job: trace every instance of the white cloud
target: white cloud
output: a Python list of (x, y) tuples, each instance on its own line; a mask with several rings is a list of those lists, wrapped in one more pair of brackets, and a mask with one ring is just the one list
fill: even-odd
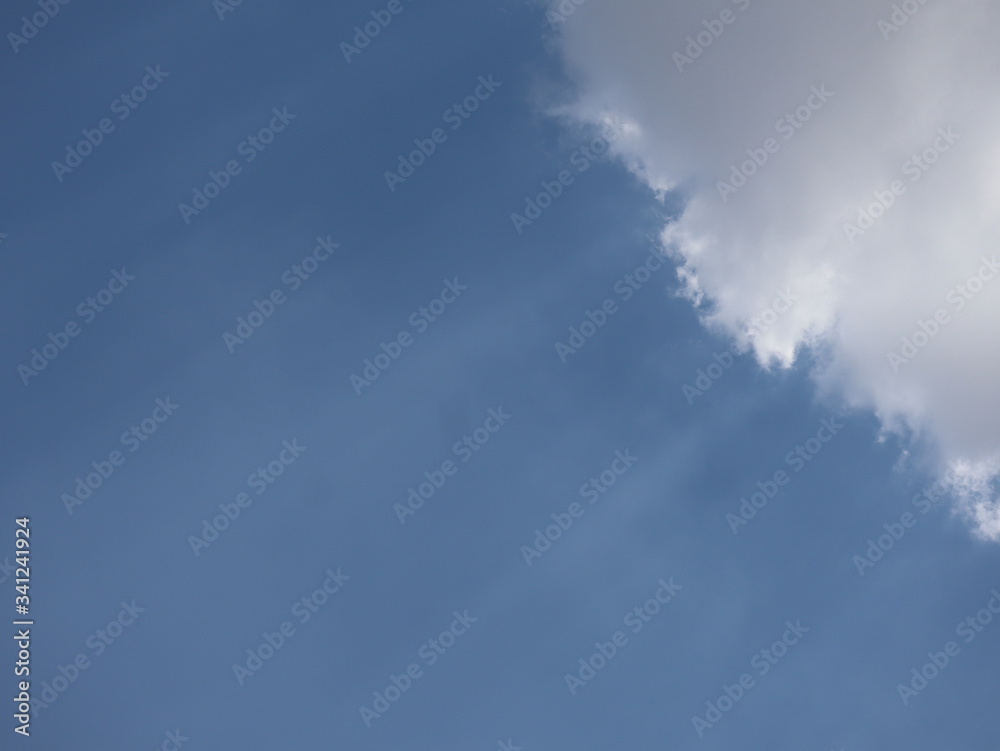
[[(887, 427), (929, 444), (938, 471), (956, 470), (955, 496), (982, 534), (1000, 540), (1000, 520), (994, 487), (1000, 465), (1000, 272), (991, 270), (1000, 251), (1000, 100), (994, 91), (1000, 68), (1000, 4), (970, 0), (908, 0), (894, 3), (865, 0), (783, 3), (749, 0), (679, 3), (656, 0), (589, 0), (560, 25), (559, 49), (581, 92), (565, 112), (586, 123), (617, 114), (634, 125), (613, 147), (652, 188), (681, 190), (690, 199), (682, 218), (663, 233), (682, 261), (684, 278), (707, 324), (737, 336), (781, 289), (791, 288), (801, 299), (751, 343), (759, 360), (789, 365), (808, 345), (823, 353), (813, 373), (821, 387), (840, 393), (848, 404), (873, 410)], [(870, 224), (860, 208), (881, 215)], [(743, 184), (733, 169), (751, 174)]]

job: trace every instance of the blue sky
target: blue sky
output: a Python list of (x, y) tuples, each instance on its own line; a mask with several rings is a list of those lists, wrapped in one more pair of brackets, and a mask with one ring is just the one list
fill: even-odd
[[(988, 749), (994, 743), (998, 624), (956, 630), (1000, 589), (997, 545), (975, 535), (946, 497), (931, 508), (912, 500), (938, 476), (914, 460), (934, 436), (887, 432), (878, 415), (818, 383), (814, 372), (830, 353), (822, 346), (800, 348), (791, 367), (766, 369), (744, 351), (694, 400), (683, 393), (734, 341), (685, 296), (675, 257), (625, 294), (620, 282), (664, 249), (662, 229), (681, 218), (692, 192), (681, 182), (660, 196), (619, 154), (572, 161), (601, 128), (551, 112), (587, 94), (537, 4), (409, 3), (348, 63), (339, 46), (386, 4), (239, 5), (221, 19), (208, 0), (162, 7), (68, 3), (19, 50), (5, 49), (6, 167), (0, 226), (4, 272), (4, 525), (13, 538), (15, 517), (31, 517), (32, 694), (37, 698), (82, 653), (89, 662), (9, 747), (154, 748), (178, 730), (186, 748), (494, 749), (640, 748)], [(412, 175), (391, 192), (384, 176), (438, 127), (446, 136)], [(573, 177), (550, 206), (518, 234), (510, 218), (565, 170)], [(727, 517), (780, 470), (789, 480), (734, 534)], [(114, 126), (61, 182), (52, 166), (104, 118)], [(179, 208), (233, 159), (240, 170), (188, 223)], [(905, 704), (898, 688), (952, 640), (959, 651)], [(565, 680), (620, 630), (628, 641), (575, 692)], [(274, 291), (282, 301), (231, 354), (224, 339)], [(615, 310), (563, 363), (555, 349), (610, 299)], [(286, 622), (294, 629), (249, 678), (233, 670)], [(489, 77), (499, 84), (456, 129), (444, 116)], [(413, 663), (420, 673), (380, 717), (362, 714)], [(112, 103), (148, 78), (147, 66), (167, 73), (122, 120)], [(696, 723), (745, 673), (754, 683), (709, 727)], [(654, 601), (662, 579), (681, 588), (635, 631), (627, 614)], [(35, 375), (21, 369), (71, 322), (79, 328)], [(441, 486), (402, 524), (395, 510), (429, 476)], [(398, 354), (360, 394), (349, 379), (387, 349)], [(900, 536), (862, 576), (855, 558), (888, 530)], [(842, 426), (801, 464), (788, 456), (817, 435), (825, 420)], [(561, 518), (566, 529), (528, 566), (523, 550)], [(3, 12), (3, 30), (16, 32), (39, 6), (21, 1)], [(279, 121), (284, 126), (262, 150), (241, 143)], [(73, 489), (102, 466), (107, 475), (86, 499)], [(581, 490), (593, 478), (615, 480), (592, 504)], [(786, 654), (770, 663), (760, 653), (793, 632)], [(451, 628), (447, 650), (424, 646)], [(14, 580), (0, 584), (13, 613)], [(615, 452), (638, 457), (626, 469)]]

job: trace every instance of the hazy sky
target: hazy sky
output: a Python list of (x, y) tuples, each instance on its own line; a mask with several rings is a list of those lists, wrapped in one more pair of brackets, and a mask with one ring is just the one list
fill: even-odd
[[(848, 749), (990, 749), (995, 745), (1000, 597), (995, 500), (997, 426), (995, 323), (1000, 296), (990, 279), (996, 235), (996, 13), (989, 5), (949, 0), (921, 6), (891, 33), (892, 3), (701, 2), (679, 10), (646, 0), (527, 3), (410, 2), (268, 5), (190, 0), (163, 6), (59, 4), (53, 16), (44, 0), (3, 11), (5, 131), (0, 261), (4, 266), (3, 506), (0, 593), (13, 615), (14, 518), (31, 516), (31, 738), (3, 729), (11, 748), (166, 748), (205, 749)], [(920, 330), (927, 342), (894, 369), (892, 357)], [(12, 646), (3, 650), (7, 691), (17, 693)], [(881, 199), (883, 212), (866, 230), (858, 213)]]

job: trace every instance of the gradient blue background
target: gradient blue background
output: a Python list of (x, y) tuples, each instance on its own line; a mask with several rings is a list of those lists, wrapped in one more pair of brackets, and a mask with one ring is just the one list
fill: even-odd
[[(665, 219), (683, 209), (682, 196), (661, 204), (620, 165), (603, 159), (577, 179), (542, 217), (518, 236), (509, 218), (593, 136), (544, 115), (569, 95), (542, 9), (526, 3), (413, 2), (349, 65), (338, 48), (381, 4), (245, 3), (220, 21), (208, 0), (168, 5), (70, 2), (19, 52), (1, 48), (5, 110), (0, 260), (3, 270), (2, 559), (13, 555), (14, 516), (32, 517), (33, 688), (51, 680), (132, 599), (146, 611), (33, 724), (29, 741), (15, 735), (5, 711), (3, 748), (156, 748), (167, 730), (181, 729), (190, 749), (492, 749), (508, 738), (524, 749), (993, 749), (997, 738), (998, 624), (988, 627), (907, 707), (895, 688), (1000, 586), (998, 548), (978, 542), (943, 508), (928, 514), (863, 578), (851, 561), (931, 478), (893, 470), (902, 448), (894, 439), (879, 444), (877, 422), (818, 400), (803, 363), (787, 373), (765, 373), (746, 355), (691, 406), (680, 390), (729, 343), (705, 333), (668, 267), (660, 271), (565, 365), (552, 348), (646, 258)], [(810, 633), (701, 740), (690, 721), (782, 633), (786, 619), (800, 619)], [(298, 118), (188, 226), (176, 208), (283, 105)], [(232, 356), (221, 337), (327, 234), (342, 247)], [(406, 183), (390, 194), (383, 175), (488, 73), (503, 85)], [(684, 590), (574, 697), (563, 679), (654, 592), (660, 577), (672, 577)], [(182, 407), (83, 505), (68, 514), (60, 498), (167, 395)], [(736, 536), (724, 518), (834, 413), (846, 427)], [(50, 165), (156, 63), (170, 76), (61, 184)], [(497, 406), (512, 419), (403, 526), (392, 508)], [(26, 387), (16, 369), (123, 265), (137, 279)], [(360, 397), (347, 380), (456, 276), (469, 289)], [(626, 447), (640, 460), (530, 568), (519, 550)], [(351, 580), (242, 687), (231, 669), (338, 566)], [(187, 542), (292, 437), (308, 450), (199, 557)], [(358, 714), (453, 618), (465, 609), (479, 621), (369, 729)], [(16, 31), (37, 5), (19, 0), (0, 13), (0, 31)], [(4, 612), (13, 611), (13, 580), (0, 583)], [(10, 639), (0, 667), (14, 692)]]

